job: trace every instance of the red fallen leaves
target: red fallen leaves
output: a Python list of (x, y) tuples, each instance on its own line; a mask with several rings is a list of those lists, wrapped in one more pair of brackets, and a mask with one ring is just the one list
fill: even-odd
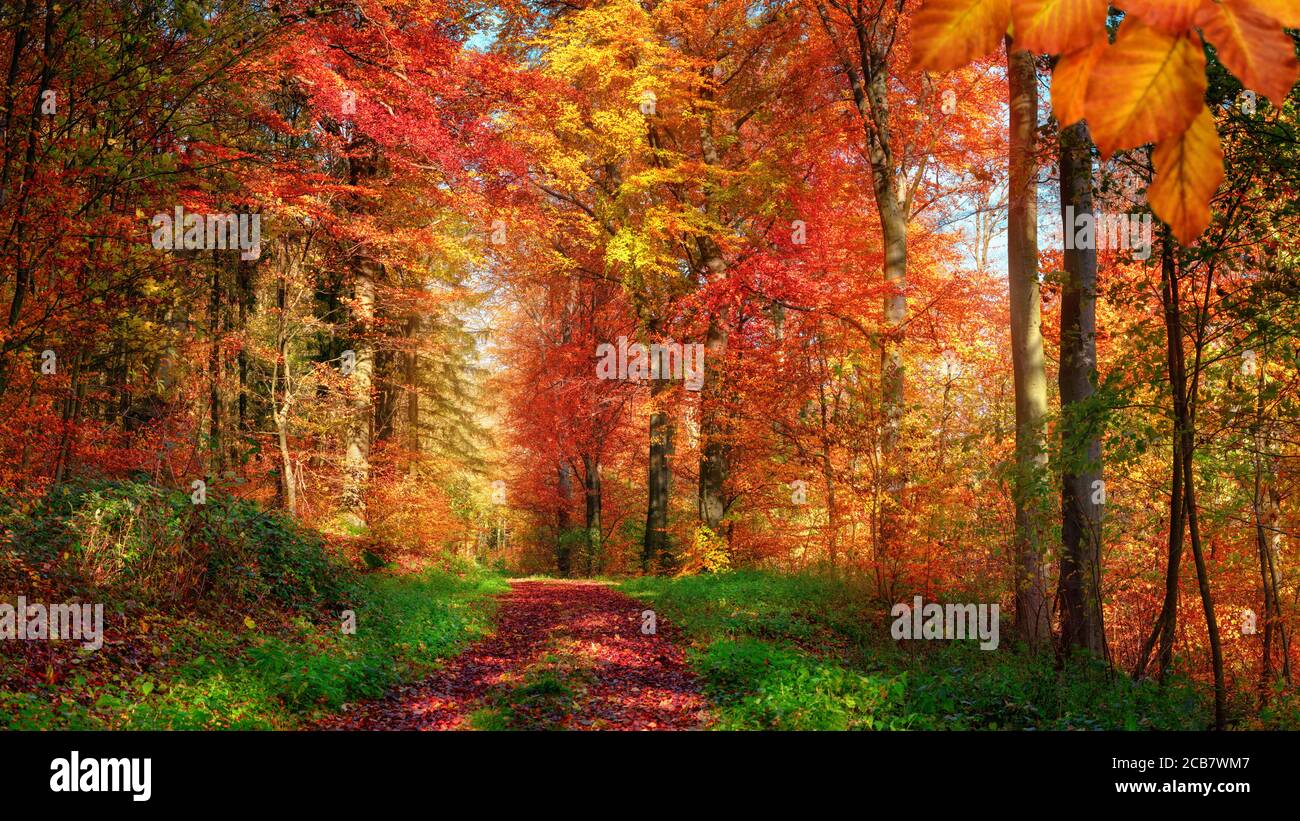
[(672, 628), (659, 619), (657, 635), (641, 634), (642, 604), (601, 584), (586, 582), (518, 582), (499, 599), (498, 628), (493, 636), (475, 644), (429, 679), (397, 689), (384, 699), (359, 705), (322, 723), (324, 729), (381, 730), (426, 730), (469, 729), (468, 716), (491, 703), (492, 697), (521, 684), (526, 671), (560, 646), (581, 660), (583, 685), (574, 688), (574, 702), (560, 715), (550, 715), (548, 725), (565, 729), (695, 729), (708, 722), (706, 703), (679, 647), (671, 641)]

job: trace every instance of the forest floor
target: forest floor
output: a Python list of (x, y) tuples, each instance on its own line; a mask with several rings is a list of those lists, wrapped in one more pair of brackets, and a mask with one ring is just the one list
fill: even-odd
[[(1174, 675), (1164, 686), (1119, 675), (1098, 661), (1058, 666), (1051, 653), (1024, 653), (1007, 634), (995, 653), (972, 641), (894, 641), (889, 601), (879, 599), (867, 578), (741, 570), (690, 576), (647, 576), (609, 580), (505, 579), (504, 570), (446, 556), (420, 564), (389, 560), (376, 569), (364, 554), (373, 541), (323, 537), (246, 500), (213, 499), (197, 517), (188, 495), (137, 482), (101, 482), (67, 487), (35, 506), (0, 506), (0, 528), (17, 548), (0, 552), (0, 600), (103, 603), (102, 648), (66, 641), (7, 642), (0, 650), (0, 729), (705, 729), (744, 730), (941, 729), (1201, 729), (1208, 722), (1207, 682)], [(1279, 697), (1258, 711), (1253, 692), (1234, 687), (1233, 727), (1300, 727), (1300, 699)], [(196, 539), (222, 547), (217, 557), (181, 565), (170, 534), (196, 529)], [(126, 535), (84, 545), (87, 526)], [(984, 601), (982, 590), (949, 592), (958, 601)], [(178, 587), (175, 580), (198, 578), (202, 586)], [(108, 583), (89, 572), (112, 569)]]
[(495, 634), (474, 644), (429, 677), (397, 687), (382, 699), (351, 705), (320, 723), (321, 728), (357, 730), (529, 729), (690, 729), (707, 727), (711, 721), (708, 704), (670, 625), (657, 618), (652, 633), (642, 618), (644, 605), (598, 581), (512, 581), (509, 591), (497, 597)]

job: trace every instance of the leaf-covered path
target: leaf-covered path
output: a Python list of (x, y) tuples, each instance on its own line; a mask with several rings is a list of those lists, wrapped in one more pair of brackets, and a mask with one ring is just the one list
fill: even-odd
[(384, 699), (353, 706), (321, 725), (331, 729), (390, 730), (497, 729), (688, 729), (704, 726), (709, 716), (697, 681), (687, 667), (682, 649), (672, 641), (674, 630), (659, 619), (654, 634), (642, 634), (641, 603), (596, 582), (526, 581), (513, 583), (510, 591), (500, 596), (496, 633), (472, 646), (427, 679), (397, 688)]

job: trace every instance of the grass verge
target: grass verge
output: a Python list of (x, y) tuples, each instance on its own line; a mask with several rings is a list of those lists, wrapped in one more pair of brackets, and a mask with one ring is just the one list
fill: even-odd
[[(283, 514), (229, 496), (214, 496), (198, 507), (182, 492), (126, 481), (71, 485), (32, 502), (0, 497), (0, 602), (91, 602), (103, 607), (103, 646), (95, 651), (76, 641), (5, 641), (0, 658), (0, 729), (276, 729), (302, 726), (348, 702), (381, 696), (391, 685), (427, 674), (438, 662), (492, 629), (491, 595), (508, 587), (500, 576), (462, 561), (448, 560), (417, 573), (365, 572), (356, 560)], [(345, 610), (355, 615), (355, 631), (344, 631)]]
[(274, 624), (260, 624), (249, 616), (232, 626), (223, 619), (196, 615), (145, 618), (141, 634), (152, 637), (118, 646), (108, 643), (94, 657), (83, 653), (85, 670), (73, 669), (55, 682), (24, 690), (0, 689), (0, 725), (8, 729), (287, 729), (302, 725), (350, 701), (378, 697), (395, 683), (420, 677), (491, 629), (491, 595), (506, 586), (497, 576), (477, 571), (461, 575), (431, 570), (416, 576), (367, 575), (354, 585), (356, 634), (343, 634), (340, 622), (313, 622), (299, 615)]
[(677, 578), (642, 577), (621, 582), (621, 590), (641, 600), (686, 632), (692, 643), (690, 658), (718, 714), (717, 729), (1198, 729), (1206, 726), (1207, 707), (1201, 690), (1181, 677), (1162, 688), (1151, 682), (1137, 683), (1096, 663), (1079, 663), (1058, 671), (1050, 654), (1016, 653), (1004, 632), (1001, 648), (985, 652), (969, 641), (896, 642), (890, 637), (888, 608), (844, 581), (805, 575), (785, 576), (759, 571), (743, 571)]

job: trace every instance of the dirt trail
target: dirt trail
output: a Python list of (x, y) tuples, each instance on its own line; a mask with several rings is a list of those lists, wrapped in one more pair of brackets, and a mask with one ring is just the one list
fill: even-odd
[(388, 730), (431, 730), (485, 728), (552, 729), (692, 729), (708, 723), (707, 707), (696, 680), (687, 667), (682, 649), (673, 642), (674, 630), (658, 618), (655, 635), (642, 634), (642, 604), (600, 583), (572, 581), (526, 581), (512, 583), (510, 592), (500, 595), (496, 634), (473, 645), (427, 679), (397, 688), (384, 699), (355, 705), (321, 725), (325, 729)]

